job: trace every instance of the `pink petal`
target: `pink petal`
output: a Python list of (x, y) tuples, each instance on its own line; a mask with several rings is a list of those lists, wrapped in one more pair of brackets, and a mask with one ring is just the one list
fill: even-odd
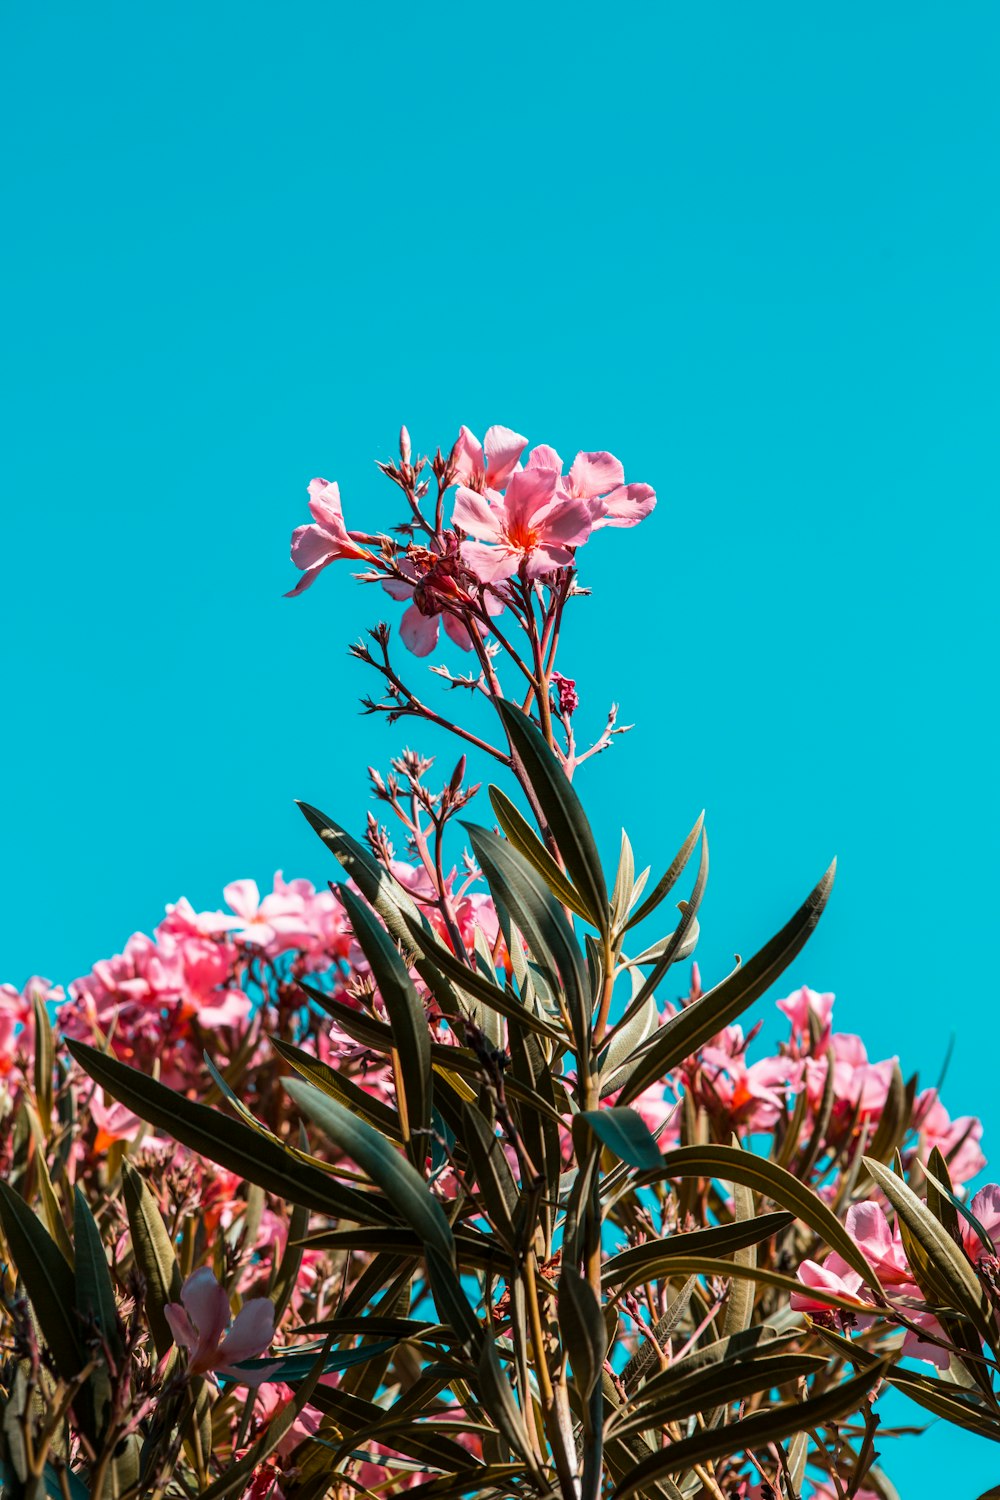
[(202, 1267), (187, 1278), (183, 1286), (181, 1295), (184, 1308), (197, 1332), (200, 1349), (216, 1348), (229, 1322), (231, 1315), (229, 1300), (224, 1288), (220, 1285), (210, 1267)]
[(517, 570), (519, 563), (519, 554), (506, 547), (491, 547), (479, 542), (463, 542), (461, 548), (462, 562), (484, 583), (496, 583), (511, 577)]
[(529, 456), (526, 467), (530, 469), (537, 468), (548, 468), (555, 469), (561, 475), (563, 464), (561, 457), (555, 449), (548, 445), (543, 444), (534, 448)]
[(336, 545), (327, 531), (316, 525), (304, 525), (293, 531), (291, 547), (291, 558), (297, 567), (304, 570), (313, 567), (318, 563), (323, 563), (335, 560), (337, 553)]
[(486, 476), (488, 485), (497, 488), (503, 488), (509, 476), (513, 473), (523, 451), (527, 444), (527, 439), (503, 426), (491, 426), (485, 434), (484, 446), (487, 463)]
[(268, 1297), (249, 1299), (237, 1315), (232, 1327), (219, 1346), (219, 1360), (231, 1364), (257, 1357), (266, 1351), (274, 1337), (275, 1308)]
[(593, 526), (591, 504), (585, 500), (560, 496), (535, 514), (531, 523), (547, 542), (553, 542), (568, 546), (580, 545), (588, 539)]
[(318, 478), (312, 480), (308, 487), (310, 511), (316, 521), (336, 534), (343, 533), (345, 529), (338, 483)]
[(571, 494), (585, 498), (604, 494), (624, 483), (624, 471), (620, 462), (612, 455), (606, 452), (582, 453), (577, 454), (569, 472), (567, 487)]
[(445, 611), (442, 616), (445, 631), (452, 641), (462, 649), (468, 651), (473, 650), (473, 643), (470, 633), (460, 618)]
[(556, 494), (560, 476), (555, 470), (537, 468), (518, 471), (511, 476), (504, 498), (504, 510), (508, 532), (533, 522), (537, 513), (552, 502)]
[(648, 484), (634, 483), (616, 489), (607, 496), (605, 504), (605, 514), (595, 522), (596, 526), (608, 525), (622, 527), (632, 527), (648, 516), (655, 507), (656, 499), (655, 491)]
[(424, 657), (432, 651), (437, 643), (439, 631), (439, 617), (424, 615), (415, 605), (411, 605), (403, 614), (400, 629), (401, 638), (410, 651), (418, 657)]
[(331, 553), (321, 562), (306, 570), (294, 588), (286, 592), (284, 597), (295, 597), (307, 590), (323, 570), (337, 558)]
[(546, 544), (534, 548), (525, 560), (525, 572), (527, 577), (532, 579), (568, 565), (573, 561), (573, 555), (567, 549), (553, 545)]
[(463, 425), (452, 451), (452, 458), (455, 465), (455, 477), (457, 482), (468, 484), (485, 475), (486, 465), (482, 445), (467, 427)]
[(232, 910), (246, 922), (252, 922), (256, 916), (260, 905), (260, 893), (256, 882), (249, 879), (242, 879), (231, 883), (225, 887), (223, 892), (224, 898)]
[(382, 587), (393, 599), (400, 600), (413, 598), (414, 585), (401, 579), (389, 578), (382, 580)]
[(164, 1315), (174, 1339), (177, 1345), (191, 1351), (197, 1347), (199, 1342), (198, 1334), (183, 1306), (178, 1303), (170, 1303), (163, 1308)]
[(462, 487), (457, 490), (453, 514), (453, 523), (469, 534), (484, 540), (497, 540), (501, 534), (499, 517), (482, 495), (466, 487)]

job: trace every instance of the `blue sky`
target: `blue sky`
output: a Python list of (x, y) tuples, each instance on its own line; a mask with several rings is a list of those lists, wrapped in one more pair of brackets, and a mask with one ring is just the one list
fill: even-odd
[[(372, 527), (397, 519), (371, 459), (389, 455), (401, 420), (423, 448), (499, 421), (562, 450), (609, 447), (662, 498), (642, 533), (603, 535), (587, 550), (582, 601), (562, 653), (595, 733), (612, 696), (637, 728), (579, 782), (610, 856), (624, 821), (644, 863), (669, 856), (704, 805), (714, 853), (700, 959), (709, 978), (774, 932), (837, 852), (841, 867), (831, 909), (788, 980), (838, 992), (838, 1023), (933, 1082), (951, 1032), (958, 1033), (946, 1099), (986, 1118), (988, 1155), (1000, 1156), (1000, 1109), (991, 1076), (997, 835), (995, 670), (996, 418), (1000, 369), (997, 11), (993, 5), (540, 7), (252, 5), (139, 6), (8, 8), (2, 98), (10, 225), (4, 240), (3, 680), (7, 730), (1, 746), (2, 977), (72, 979), (183, 893), (207, 906), (236, 875), (329, 873), (291, 799), (304, 796), (360, 828), (367, 768), (418, 737), (355, 714), (366, 680), (345, 645), (389, 606), (331, 574), (293, 603), (287, 544), (313, 474), (339, 479), (352, 523)], [(960, 1469), (970, 1498), (998, 1474), (988, 1446), (939, 1430), (891, 1458), (903, 1496), (931, 1493)]]

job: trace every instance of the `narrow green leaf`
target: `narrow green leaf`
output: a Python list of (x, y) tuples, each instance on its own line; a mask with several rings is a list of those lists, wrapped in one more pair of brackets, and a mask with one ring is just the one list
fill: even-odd
[[(299, 1109), (381, 1188), (402, 1219), (447, 1258), (454, 1257), (454, 1244), (451, 1228), (443, 1210), (411, 1163), (397, 1153), (391, 1144), (365, 1121), (356, 1117), (336, 1101), (324, 1095), (310, 1083), (299, 1079), (285, 1079), (284, 1087)], [(366, 1216), (355, 1214), (355, 1222), (366, 1223)]]
[(619, 1102), (628, 1103), (652, 1083), (663, 1077), (725, 1027), (731, 1024), (745, 1009), (763, 994), (801, 950), (820, 918), (833, 884), (835, 860), (790, 922), (752, 958), (713, 989), (666, 1021), (643, 1051), (640, 1065), (630, 1076), (621, 1093)]
[(643, 1399), (633, 1414), (626, 1417), (621, 1426), (615, 1429), (616, 1436), (625, 1437), (634, 1433), (658, 1429), (670, 1422), (681, 1421), (695, 1414), (701, 1415), (712, 1409), (719, 1410), (748, 1396), (767, 1392), (793, 1380), (817, 1374), (829, 1363), (821, 1356), (789, 1352), (761, 1358), (736, 1368), (710, 1369), (687, 1379), (681, 1388), (649, 1400)]
[(93, 1319), (115, 1355), (121, 1352), (117, 1307), (113, 1283), (99, 1229), (82, 1190), (77, 1186), (74, 1192), (74, 1227), (76, 1306), (82, 1320)]
[(794, 1222), (794, 1215), (783, 1211), (758, 1215), (749, 1221), (741, 1220), (676, 1234), (624, 1250), (606, 1260), (602, 1268), (602, 1281), (605, 1286), (621, 1286), (627, 1289), (641, 1284), (650, 1278), (649, 1268), (671, 1255), (702, 1255), (721, 1257), (765, 1241)]
[(71, 1381), (87, 1363), (76, 1317), (76, 1291), (74, 1274), (58, 1247), (29, 1207), (6, 1181), (0, 1180), (0, 1219), (11, 1257), (21, 1279), (42, 1333), (62, 1378)]
[(608, 1338), (600, 1304), (590, 1284), (571, 1266), (565, 1264), (559, 1277), (558, 1318), (564, 1346), (568, 1354), (574, 1383), (583, 1403), (588, 1400), (599, 1379), (607, 1351)]
[(174, 1249), (153, 1194), (139, 1172), (125, 1159), (122, 1164), (124, 1201), (129, 1222), (133, 1252), (137, 1266), (146, 1283), (145, 1311), (158, 1357), (162, 1358), (173, 1345), (173, 1336), (163, 1312), (165, 1305), (181, 1300), (182, 1278)]
[(956, 1425), (996, 1442), (1000, 1442), (1000, 1415), (995, 1411), (991, 1411), (975, 1398), (962, 1393), (961, 1388), (941, 1380), (897, 1367), (887, 1377), (890, 1384), (907, 1395), (920, 1406)]
[[(754, 1296), (752, 1284), (747, 1280), (736, 1279), (731, 1284), (723, 1317), (723, 1335), (731, 1335), (744, 1332), (751, 1327), (754, 1307)], [(756, 1209), (752, 1190), (739, 1182), (733, 1185), (737, 1221), (749, 1222), (754, 1220)], [(734, 1256), (735, 1262), (745, 1267), (756, 1266), (756, 1248), (753, 1244), (737, 1251)]]
[(645, 901), (631, 916), (623, 931), (627, 931), (640, 923), (658, 907), (669, 893), (683, 872), (697, 844), (702, 832), (704, 821), (704, 811), (699, 817), (670, 866)]
[(421, 1168), (428, 1152), (433, 1090), (429, 1028), (424, 1008), (397, 949), (386, 931), (374, 918), (370, 909), (346, 886), (340, 894), (355, 935), (370, 965), (390, 1022), (399, 1062), (408, 1128), (406, 1134), (409, 1155), (415, 1166)]
[(561, 1041), (561, 1033), (547, 1021), (531, 1012), (509, 991), (505, 992), (482, 976), (479, 972), (469, 968), (435, 939), (425, 934), (419, 926), (407, 919), (407, 925), (414, 942), (419, 944), (421, 950), (459, 988), (496, 1012), (537, 1033)]
[(361, 1117), (389, 1139), (401, 1144), (403, 1139), (400, 1122), (396, 1111), (375, 1096), (368, 1093), (345, 1074), (339, 1072), (301, 1048), (274, 1037), (269, 1037), (270, 1045), (299, 1075)]
[(40, 1121), (47, 1136), (52, 1125), (54, 1057), (54, 1043), (52, 1027), (45, 1004), (38, 992), (37, 987), (33, 985), (31, 995), (34, 1023), (34, 1091)]
[(605, 879), (591, 828), (579, 799), (558, 759), (532, 720), (511, 702), (500, 700), (496, 705), (512, 748), (521, 761), (574, 887), (586, 904), (588, 920), (605, 936), (609, 930), (609, 906)]
[(391, 1221), (392, 1215), (382, 1201), (339, 1184), (325, 1172), (299, 1160), (291, 1152), (237, 1120), (194, 1101), (93, 1047), (67, 1039), (65, 1044), (79, 1065), (116, 1099), (146, 1121), (193, 1150), (249, 1181), (304, 1207), (358, 1223)]
[(793, 1213), (817, 1233), (830, 1248), (836, 1250), (871, 1288), (880, 1290), (879, 1278), (855, 1242), (833, 1212), (814, 1191), (775, 1163), (744, 1150), (724, 1145), (689, 1145), (664, 1153), (657, 1173), (643, 1173), (638, 1180), (638, 1186), (670, 1178), (702, 1177), (742, 1184), (771, 1198), (773, 1202)]
[(703, 1430), (657, 1451), (637, 1466), (615, 1490), (613, 1500), (623, 1500), (642, 1491), (649, 1482), (662, 1476), (680, 1472), (718, 1457), (767, 1447), (769, 1443), (782, 1441), (798, 1431), (808, 1431), (829, 1422), (835, 1422), (858, 1409), (875, 1384), (886, 1372), (891, 1362), (887, 1360), (854, 1376), (819, 1396), (744, 1417), (735, 1427)]
[(489, 796), (500, 827), (513, 847), (534, 867), (560, 902), (585, 920), (592, 921), (585, 902), (566, 875), (510, 799), (496, 786), (490, 785)]

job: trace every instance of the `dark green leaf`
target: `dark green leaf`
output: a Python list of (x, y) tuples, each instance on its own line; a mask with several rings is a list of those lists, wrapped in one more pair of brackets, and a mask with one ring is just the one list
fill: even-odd
[(690, 1145), (665, 1153), (657, 1174), (643, 1173), (639, 1184), (677, 1177), (702, 1177), (742, 1184), (771, 1198), (773, 1202), (793, 1213), (817, 1233), (830, 1248), (834, 1249), (861, 1275), (868, 1286), (878, 1290), (880, 1285), (876, 1274), (855, 1242), (833, 1212), (815, 1192), (775, 1163), (738, 1148), (720, 1145)]
[(346, 1075), (335, 1070), (312, 1054), (272, 1036), (269, 1040), (272, 1047), (298, 1074), (349, 1109), (358, 1114), (387, 1138), (402, 1144), (402, 1133), (399, 1118), (395, 1111), (375, 1096), (367, 1092)]
[(606, 936), (609, 929), (609, 903), (604, 875), (591, 828), (579, 799), (560, 762), (532, 720), (510, 701), (500, 700), (496, 705), (513, 751), (520, 759), (574, 887), (586, 904), (588, 919)]
[(564, 1346), (568, 1354), (576, 1389), (584, 1403), (588, 1400), (598, 1381), (607, 1351), (608, 1338), (600, 1303), (591, 1286), (573, 1267), (564, 1264), (559, 1278), (558, 1318)]
[(615, 1490), (613, 1500), (628, 1500), (629, 1496), (640, 1493), (649, 1482), (665, 1475), (682, 1472), (692, 1466), (726, 1455), (765, 1448), (772, 1442), (780, 1442), (799, 1431), (808, 1431), (829, 1422), (835, 1422), (858, 1409), (879, 1378), (885, 1374), (890, 1362), (886, 1360), (816, 1397), (746, 1416), (733, 1428), (706, 1429), (657, 1451), (637, 1466)]
[(645, 1390), (634, 1414), (627, 1414), (621, 1426), (614, 1429), (618, 1437), (660, 1428), (667, 1423), (686, 1419), (692, 1415), (726, 1407), (734, 1401), (769, 1391), (798, 1378), (817, 1374), (829, 1363), (821, 1356), (789, 1352), (765, 1357), (734, 1368), (710, 1369), (685, 1380), (680, 1388), (647, 1400)]
[[(365, 1121), (356, 1117), (336, 1101), (325, 1096), (311, 1084), (299, 1079), (288, 1079), (283, 1086), (301, 1111), (381, 1188), (401, 1218), (449, 1259), (455, 1254), (452, 1232), (443, 1210), (411, 1163), (399, 1155), (389, 1142)], [(356, 1222), (364, 1222), (364, 1217), (355, 1215)]]
[(538, 872), (560, 902), (585, 920), (592, 921), (586, 904), (562, 870), (512, 802), (499, 788), (490, 785), (489, 796), (500, 827), (512, 845)]
[(224, 1474), (201, 1492), (200, 1500), (219, 1500), (237, 1490), (243, 1491), (246, 1481), (256, 1468), (279, 1447), (308, 1403), (321, 1377), (326, 1371), (327, 1348), (323, 1348), (318, 1358), (314, 1358), (308, 1373), (291, 1401), (272, 1416), (262, 1436), (241, 1458), (229, 1464)]
[(713, 989), (665, 1022), (641, 1053), (641, 1061), (622, 1089), (619, 1102), (628, 1103), (652, 1083), (663, 1077), (734, 1020), (751, 1004), (763, 994), (800, 951), (819, 920), (832, 887), (835, 870), (835, 861), (789, 923), (752, 958)]
[(100, 1330), (114, 1354), (121, 1353), (117, 1307), (112, 1279), (99, 1229), (82, 1191), (76, 1186), (74, 1193), (74, 1226), (76, 1305), (78, 1314), (85, 1323), (92, 1320)]
[(424, 1008), (397, 949), (384, 928), (375, 920), (370, 909), (346, 886), (340, 894), (355, 935), (367, 959), (389, 1018), (399, 1062), (406, 1116), (404, 1133), (411, 1161), (420, 1169), (428, 1152), (433, 1085), (430, 1057), (430, 1035)]
[(122, 1163), (124, 1201), (129, 1222), (133, 1252), (137, 1266), (146, 1283), (145, 1311), (158, 1357), (162, 1358), (173, 1346), (173, 1336), (163, 1312), (165, 1305), (180, 1300), (182, 1279), (173, 1246), (153, 1195), (141, 1175), (128, 1161)]
[(391, 1222), (392, 1215), (383, 1201), (339, 1184), (323, 1171), (298, 1159), (290, 1151), (239, 1121), (194, 1101), (93, 1047), (67, 1039), (65, 1044), (79, 1065), (116, 1099), (145, 1120), (189, 1148), (264, 1189), (301, 1206), (356, 1222)]
[(786, 1211), (759, 1215), (750, 1221), (737, 1221), (673, 1235), (624, 1250), (606, 1260), (602, 1269), (602, 1281), (607, 1286), (633, 1287), (650, 1278), (648, 1268), (672, 1254), (724, 1256), (770, 1238), (794, 1222), (794, 1216)]
[(71, 1381), (87, 1363), (76, 1315), (76, 1291), (74, 1274), (58, 1247), (29, 1207), (5, 1181), (0, 1180), (0, 1219), (11, 1257), (21, 1279), (42, 1333), (62, 1378)]

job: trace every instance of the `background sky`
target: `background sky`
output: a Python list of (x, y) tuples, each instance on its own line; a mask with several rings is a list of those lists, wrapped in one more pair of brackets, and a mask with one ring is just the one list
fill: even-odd
[[(3, 485), (0, 977), (20, 982), (34, 971), (68, 983), (181, 895), (212, 907), (232, 877), (333, 873), (291, 799), (304, 796), (361, 830), (368, 765), (430, 737), (356, 714), (366, 672), (345, 651), (364, 626), (398, 608), (331, 571), (301, 600), (289, 601), (288, 533), (306, 518), (306, 483), (316, 473), (340, 481), (350, 524), (375, 528), (398, 520), (390, 486), (375, 471), (405, 420), (420, 450), (499, 421), (563, 452), (608, 447), (661, 498), (641, 532), (604, 533), (590, 545), (562, 663), (581, 688), (580, 723), (597, 733), (612, 697), (637, 729), (582, 773), (579, 783), (610, 857), (624, 821), (642, 863), (663, 864), (705, 806), (714, 855), (699, 958), (710, 980), (777, 930), (837, 852), (839, 879), (828, 915), (785, 981), (838, 992), (838, 1022), (933, 1083), (951, 1032), (958, 1034), (945, 1099), (985, 1117), (987, 1154), (1000, 1158), (1000, 1108), (995, 1081), (997, 396), (1000, 385), (1000, 202), (997, 163), (1000, 14), (994, 4), (545, 6), (247, 4), (8, 6), (2, 27), (4, 176)], [(889, 1454), (902, 1497), (977, 1495), (1000, 1471), (991, 1446), (939, 1427)]]

